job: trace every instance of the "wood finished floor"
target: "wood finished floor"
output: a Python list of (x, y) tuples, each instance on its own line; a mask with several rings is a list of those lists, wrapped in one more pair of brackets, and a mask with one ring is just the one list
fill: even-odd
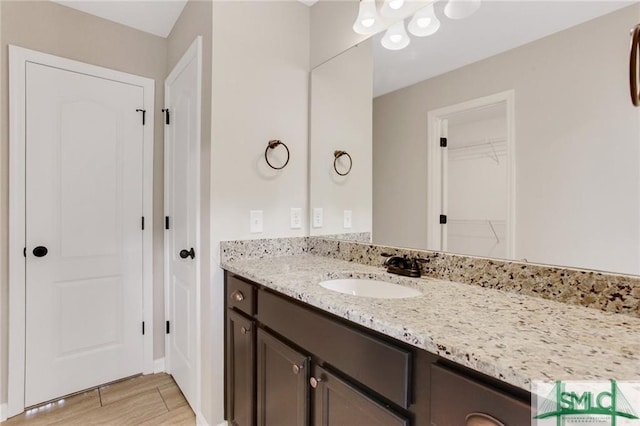
[(11, 426), (26, 425), (30, 426), (51, 425), (111, 425), (115, 426), (134, 425), (177, 425), (192, 426), (196, 424), (195, 416), (181, 392), (170, 375), (163, 373), (136, 377), (107, 385), (29, 410), (2, 423), (1, 426)]

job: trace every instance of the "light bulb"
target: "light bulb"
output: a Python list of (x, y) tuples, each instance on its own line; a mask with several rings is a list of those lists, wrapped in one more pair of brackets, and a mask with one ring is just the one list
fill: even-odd
[(481, 0), (449, 0), (444, 10), (445, 15), (451, 19), (462, 19), (466, 18), (470, 16), (477, 11), (480, 6)]
[(373, 26), (375, 22), (375, 19), (371, 18), (366, 18), (361, 21), (361, 25), (366, 28), (369, 28)]
[(406, 32), (403, 19), (389, 27), (381, 41), (382, 46), (390, 50), (400, 50), (408, 46), (410, 42), (410, 38)]
[(377, 13), (375, 0), (361, 0), (359, 6), (359, 12), (353, 27), (354, 32), (364, 35), (369, 35), (375, 33), (378, 29), (378, 25), (380, 21), (379, 17)]
[(406, 12), (404, 10), (405, 0), (385, 0), (380, 10), (381, 15), (386, 18), (403, 18), (406, 16)]
[(408, 29), (411, 34), (421, 37), (431, 35), (438, 31), (440, 26), (440, 22), (435, 14), (433, 3), (428, 6), (416, 12), (408, 25)]

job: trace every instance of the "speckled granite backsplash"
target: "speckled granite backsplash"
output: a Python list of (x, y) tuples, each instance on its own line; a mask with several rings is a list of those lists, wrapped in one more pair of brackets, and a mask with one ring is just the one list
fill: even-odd
[(474, 257), (437, 252), (397, 248), (314, 237), (291, 238), (221, 242), (221, 260), (233, 260), (257, 258), (272, 256), (289, 256), (306, 253), (375, 266), (381, 266), (384, 260), (380, 253), (386, 253), (421, 257), (428, 260), (423, 266), (423, 274), (428, 277), (497, 289), (618, 313), (640, 317), (640, 276), (634, 276), (535, 264)]

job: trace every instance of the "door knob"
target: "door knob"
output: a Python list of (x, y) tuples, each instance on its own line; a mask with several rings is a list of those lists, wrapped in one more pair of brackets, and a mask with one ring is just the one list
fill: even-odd
[(299, 365), (293, 364), (292, 369), (293, 373), (296, 375), (300, 373), (300, 372), (304, 367), (304, 365)]
[(193, 248), (189, 249), (191, 250), (187, 250), (185, 249), (181, 250), (179, 254), (182, 259), (186, 259), (187, 257), (191, 257), (191, 259), (194, 259), (195, 257), (195, 253)]
[(46, 247), (42, 246), (38, 246), (33, 249), (33, 255), (37, 257), (43, 257), (47, 255), (48, 254), (48, 250)]

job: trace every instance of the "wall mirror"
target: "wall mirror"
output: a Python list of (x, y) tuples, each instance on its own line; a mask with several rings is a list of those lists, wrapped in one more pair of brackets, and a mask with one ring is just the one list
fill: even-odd
[[(368, 241), (378, 244), (417, 248), (640, 275), (640, 109), (633, 106), (629, 94), (629, 60), (630, 30), (640, 22), (640, 5), (636, 2), (606, 1), (503, 2), (483, 1), (479, 10), (465, 20), (450, 20), (443, 13), (445, 2), (435, 2), (435, 13), (441, 22), (439, 32), (427, 37), (413, 37), (407, 48), (393, 52), (381, 46), (382, 32), (311, 70), (310, 204), (311, 218), (310, 234)], [(345, 177), (333, 174), (333, 151), (348, 150), (353, 160), (352, 172)]]

